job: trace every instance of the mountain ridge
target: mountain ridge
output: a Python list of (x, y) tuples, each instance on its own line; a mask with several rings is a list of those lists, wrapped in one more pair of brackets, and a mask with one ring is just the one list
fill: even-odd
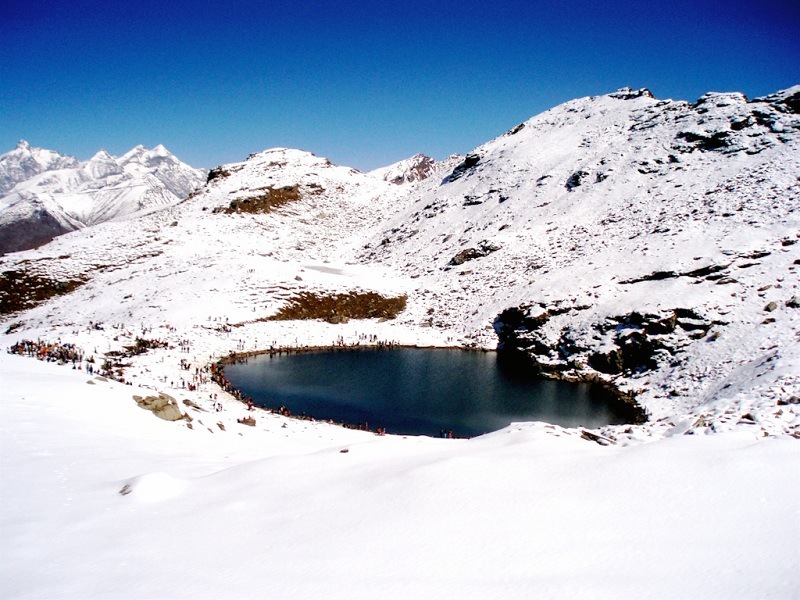
[(114, 157), (104, 150), (99, 151), (87, 161), (81, 162), (53, 151), (34, 148), (22, 140), (15, 149), (0, 156), (0, 181), (6, 188), (0, 197), (0, 252), (13, 252), (41, 245), (64, 233), (113, 219), (126, 218), (137, 212), (177, 203), (199, 187), (204, 179), (204, 173), (181, 162), (161, 145), (150, 151), (140, 145), (120, 157)]

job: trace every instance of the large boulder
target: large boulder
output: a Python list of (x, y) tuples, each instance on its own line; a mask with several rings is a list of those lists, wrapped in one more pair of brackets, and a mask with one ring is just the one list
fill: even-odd
[(159, 392), (157, 396), (152, 396), (142, 397), (135, 394), (133, 397), (138, 406), (150, 411), (159, 418), (169, 421), (177, 421), (186, 417), (182, 414), (176, 400), (167, 394)]

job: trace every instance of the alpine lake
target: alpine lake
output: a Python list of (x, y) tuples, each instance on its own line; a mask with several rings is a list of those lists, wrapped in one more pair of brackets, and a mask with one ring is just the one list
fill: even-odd
[(282, 407), (294, 416), (337, 422), (372, 430), (383, 429), (388, 433), (415, 435), (469, 437), (502, 429), (513, 422), (542, 421), (566, 427), (594, 427), (631, 422), (630, 411), (608, 391), (594, 385), (541, 378), (499, 353), (462, 350), (400, 347), (388, 349), (363, 348), (263, 354), (232, 362), (225, 367), (225, 376), (244, 396), (252, 398), (255, 405), (274, 410)]

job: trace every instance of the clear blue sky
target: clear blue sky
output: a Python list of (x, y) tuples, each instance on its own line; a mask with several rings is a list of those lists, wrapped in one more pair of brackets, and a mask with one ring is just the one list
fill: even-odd
[(12, 149), (19, 139), (85, 159), (101, 148), (118, 155), (140, 143), (150, 147), (161, 143), (191, 165), (205, 167), (244, 159), (249, 153), (276, 146), (297, 147), (365, 171), (422, 152), (440, 159), (454, 152), (466, 152), (536, 114), (571, 98), (606, 93), (623, 86), (650, 88), (657, 97), (693, 100), (707, 91), (741, 91), (753, 98), (800, 83), (800, 0), (675, 0), (519, 1), (489, 0), (374, 2), (312, 1), (194, 1), (6, 0), (0, 8), (0, 153)]

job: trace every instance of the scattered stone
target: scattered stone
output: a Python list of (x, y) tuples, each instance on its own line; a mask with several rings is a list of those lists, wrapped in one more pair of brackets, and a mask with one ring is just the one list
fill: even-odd
[(777, 309), (777, 305), (776, 302), (772, 301), (766, 305), (763, 310), (766, 312), (771, 312)]
[(220, 422), (218, 422), (217, 425), (221, 431), (226, 431), (226, 429), (224, 423)]
[(588, 441), (592, 441), (602, 446), (607, 446), (616, 443), (611, 440), (602, 436), (601, 436), (582, 429), (581, 438)]
[(256, 422), (255, 418), (251, 416), (247, 417), (243, 418), (237, 419), (237, 422), (241, 424), (253, 427), (255, 426)]
[(230, 176), (231, 172), (221, 166), (209, 170), (206, 183), (210, 183), (212, 181), (216, 179), (223, 179)]
[(800, 397), (792, 395), (788, 398), (784, 399), (778, 399), (777, 405), (781, 406), (785, 406), (795, 404), (800, 404)]
[(570, 191), (580, 186), (582, 183), (583, 178), (587, 176), (588, 172), (580, 170), (572, 174), (568, 179), (565, 185), (566, 189)]
[(795, 296), (790, 299), (790, 300), (786, 302), (786, 306), (790, 308), (800, 308), (800, 298), (797, 297), (799, 296)]
[(508, 131), (506, 135), (514, 135), (519, 132), (525, 127), (525, 123), (520, 123)]

